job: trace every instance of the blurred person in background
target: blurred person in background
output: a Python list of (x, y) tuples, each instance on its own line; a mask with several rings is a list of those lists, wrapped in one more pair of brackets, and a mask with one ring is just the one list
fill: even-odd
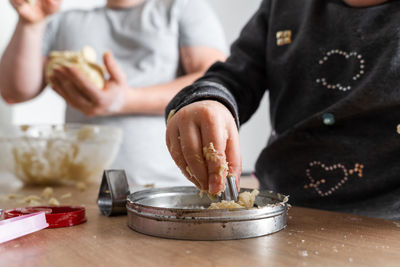
[(51, 51), (76, 51), (85, 46), (91, 46), (100, 54), (104, 53), (103, 60), (109, 75), (101, 91), (75, 67), (58, 67), (50, 78), (52, 88), (67, 102), (66, 123), (84, 123), (116, 126), (123, 129), (124, 137), (119, 153), (112, 168), (125, 169), (131, 183), (136, 185), (153, 184), (157, 186), (178, 185), (185, 184), (186, 180), (170, 158), (164, 143), (165, 125), (163, 115), (166, 105), (179, 89), (189, 85), (202, 75), (213, 62), (225, 60), (225, 43), (223, 31), (215, 15), (204, 0), (108, 0), (106, 5), (89, 10), (73, 10), (58, 13), (63, 0), (9, 0), (20, 16), (14, 33), (0, 61), (0, 92), (5, 101), (10, 104), (20, 103), (34, 98), (40, 94), (47, 85), (44, 72)]

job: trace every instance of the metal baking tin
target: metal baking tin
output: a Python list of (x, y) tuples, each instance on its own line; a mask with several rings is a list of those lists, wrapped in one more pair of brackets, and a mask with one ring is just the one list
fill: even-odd
[[(227, 209), (221, 210), (211, 210), (207, 209), (212, 201), (206, 196), (200, 197), (199, 190), (193, 187), (170, 187), (138, 191), (130, 195), (127, 202), (128, 220), (128, 226), (138, 232), (154, 236), (175, 239), (198, 240), (222, 240), (241, 239), (262, 236), (277, 232), (286, 227), (288, 205), (286, 202), (288, 197), (269, 191), (261, 191), (257, 197), (255, 203), (256, 208), (231, 210)], [(242, 189), (241, 192), (246, 191), (253, 191), (250, 189)]]

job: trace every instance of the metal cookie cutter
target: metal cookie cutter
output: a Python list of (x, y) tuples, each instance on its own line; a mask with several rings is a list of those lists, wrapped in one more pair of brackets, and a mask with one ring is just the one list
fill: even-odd
[(226, 191), (222, 192), (222, 200), (230, 201), (234, 200), (233, 201), (237, 202), (238, 200), (238, 194), (235, 177), (234, 176), (230, 176), (226, 178), (225, 190)]
[(127, 213), (126, 206), (127, 198), (130, 194), (129, 187), (126, 175), (124, 170), (104, 170), (103, 176), (100, 188), (97, 202), (100, 212), (106, 216), (121, 215)]

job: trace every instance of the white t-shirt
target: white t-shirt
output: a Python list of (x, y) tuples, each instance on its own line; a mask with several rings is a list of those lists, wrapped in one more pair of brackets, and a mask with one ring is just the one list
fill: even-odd
[[(169, 82), (177, 78), (181, 72), (179, 53), (179, 48), (187, 46), (206, 46), (216, 48), (222, 51), (226, 51), (226, 45), (222, 28), (214, 13), (204, 0), (146, 0), (135, 7), (124, 9), (111, 9), (104, 7), (97, 8), (90, 10), (74, 10), (60, 13), (55, 15), (50, 19), (44, 36), (43, 47), (43, 53), (47, 56), (52, 50), (79, 50), (86, 45), (92, 46), (100, 55), (108, 50), (112, 51), (117, 61), (126, 75), (130, 86), (136, 88)], [(169, 154), (165, 142), (165, 122), (163, 116), (153, 116), (131, 115), (89, 118), (69, 105), (66, 112), (66, 122), (74, 122), (112, 125), (122, 128), (124, 132), (124, 138), (118, 155), (112, 167), (126, 170), (130, 184), (139, 185), (153, 183), (157, 186), (173, 186), (190, 184), (176, 166)]]

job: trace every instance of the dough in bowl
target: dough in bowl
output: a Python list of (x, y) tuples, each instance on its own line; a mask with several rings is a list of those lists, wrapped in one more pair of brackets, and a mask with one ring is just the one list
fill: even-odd
[(73, 66), (81, 71), (97, 88), (102, 89), (104, 88), (105, 78), (105, 74), (106, 72), (104, 66), (100, 65), (95, 62), (97, 57), (96, 52), (93, 48), (89, 46), (85, 46), (81, 51), (53, 51), (50, 53), (49, 60), (46, 66), (45, 72), (46, 79), (50, 85), (51, 83), (49, 78), (53, 75), (54, 68), (62, 66)]

